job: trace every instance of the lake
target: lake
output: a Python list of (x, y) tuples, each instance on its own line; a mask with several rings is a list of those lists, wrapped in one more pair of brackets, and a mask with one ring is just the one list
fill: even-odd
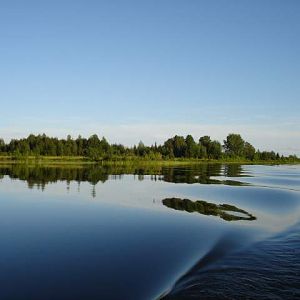
[(175, 167), (159, 166), (139, 167), (131, 166), (123, 167), (97, 166), (47, 167), (19, 165), (0, 165), (0, 299), (242, 299), (300, 299), (300, 165), (268, 166), (264, 165), (212, 164), (197, 164)]

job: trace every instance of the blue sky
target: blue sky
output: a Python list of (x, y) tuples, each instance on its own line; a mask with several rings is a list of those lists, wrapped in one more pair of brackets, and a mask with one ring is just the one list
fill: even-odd
[(257, 0), (249, 1), (227, 0), (211, 1), (190, 0), (124, 1), (63, 0), (41, 1), (11, 1), (0, 1), (0, 101), (1, 107), (0, 136), (7, 140), (32, 133), (42, 133), (62, 137), (70, 133), (74, 136), (81, 134), (87, 136), (95, 132), (100, 136), (104, 135), (112, 142), (120, 142), (130, 145), (142, 139), (146, 143), (160, 142), (171, 135), (192, 133), (197, 138), (205, 133), (221, 141), (230, 132), (238, 132), (260, 149), (273, 149), (285, 153), (300, 153), (300, 1)]

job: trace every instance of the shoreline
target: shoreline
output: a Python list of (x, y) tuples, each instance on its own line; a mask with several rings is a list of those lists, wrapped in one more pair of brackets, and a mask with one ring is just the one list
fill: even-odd
[(91, 160), (86, 157), (74, 156), (57, 156), (53, 157), (47, 156), (34, 157), (34, 156), (25, 157), (17, 159), (11, 156), (0, 156), (0, 165), (15, 164), (38, 165), (42, 166), (53, 165), (88, 165), (104, 166), (108, 165), (110, 166), (117, 165), (115, 166), (127, 165), (151, 165), (172, 166), (181, 165), (204, 164), (235, 164), (258, 165), (281, 165), (300, 164), (300, 161), (278, 160), (270, 160), (266, 161), (260, 160), (252, 161), (244, 159), (239, 160), (237, 159), (221, 159), (217, 160), (213, 159), (176, 159), (154, 160), (141, 159), (137, 158), (129, 159), (107, 160), (95, 161)]

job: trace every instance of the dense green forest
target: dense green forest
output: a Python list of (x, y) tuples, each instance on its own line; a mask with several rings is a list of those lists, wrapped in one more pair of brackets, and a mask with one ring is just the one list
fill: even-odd
[(80, 136), (74, 140), (70, 135), (65, 139), (60, 139), (46, 136), (45, 134), (41, 135), (30, 135), (26, 138), (18, 139), (12, 139), (9, 143), (5, 143), (3, 139), (0, 139), (0, 154), (3, 156), (9, 156), (15, 159), (21, 159), (25, 157), (33, 156), (37, 158), (41, 156), (75, 156), (87, 158), (92, 161), (119, 160), (140, 158), (148, 160), (196, 159), (223, 160), (275, 161), (295, 161), (300, 160), (294, 155), (286, 157), (272, 151), (260, 151), (254, 148), (250, 143), (246, 141), (238, 134), (231, 133), (226, 138), (221, 145), (220, 141), (211, 140), (210, 136), (202, 136), (197, 142), (190, 134), (185, 137), (177, 135), (167, 140), (161, 145), (155, 144), (147, 147), (142, 141), (132, 147), (127, 147), (120, 144), (111, 144), (103, 137), (101, 139), (95, 134), (86, 139)]

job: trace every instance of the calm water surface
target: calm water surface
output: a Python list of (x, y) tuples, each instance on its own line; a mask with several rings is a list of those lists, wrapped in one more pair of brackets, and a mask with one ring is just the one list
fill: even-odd
[(300, 299), (300, 166), (207, 165), (203, 164), (183, 167), (148, 167), (144, 168), (128, 167), (29, 167), (25, 165), (0, 165), (0, 299), (242, 299)]

